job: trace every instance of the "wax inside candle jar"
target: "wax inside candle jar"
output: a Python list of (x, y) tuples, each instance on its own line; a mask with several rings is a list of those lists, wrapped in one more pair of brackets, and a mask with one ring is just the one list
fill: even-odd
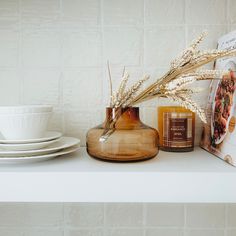
[(192, 151), (194, 148), (195, 124), (195, 114), (189, 110), (181, 107), (175, 106), (162, 106), (158, 108), (158, 128), (160, 136), (160, 149), (166, 151), (182, 152), (188, 151)]

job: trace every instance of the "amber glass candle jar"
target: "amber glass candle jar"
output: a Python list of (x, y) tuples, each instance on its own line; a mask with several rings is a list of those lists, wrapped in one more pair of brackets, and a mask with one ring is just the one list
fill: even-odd
[(160, 149), (165, 151), (182, 152), (192, 151), (194, 148), (195, 124), (195, 114), (189, 110), (182, 107), (174, 106), (162, 106), (158, 108), (158, 127), (160, 138)]

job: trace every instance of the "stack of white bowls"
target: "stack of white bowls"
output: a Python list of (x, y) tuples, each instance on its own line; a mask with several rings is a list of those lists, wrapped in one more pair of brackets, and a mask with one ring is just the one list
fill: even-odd
[(53, 107), (48, 105), (35, 105), (31, 106), (4, 106), (0, 107), (0, 163), (8, 163), (31, 162), (46, 160), (50, 159), (54, 157), (64, 155), (75, 151), (78, 149), (80, 141), (78, 139), (70, 137), (63, 137), (61, 133), (56, 131), (48, 131), (47, 129), (49, 120), (52, 114)]

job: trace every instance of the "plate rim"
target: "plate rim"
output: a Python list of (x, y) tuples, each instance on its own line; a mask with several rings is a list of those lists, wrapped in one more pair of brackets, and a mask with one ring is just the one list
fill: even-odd
[(62, 132), (58, 131), (46, 131), (45, 136), (48, 133), (52, 133), (52, 135), (51, 136), (46, 138), (46, 137), (34, 139), (17, 140), (10, 140), (4, 139), (0, 139), (0, 143), (3, 144), (24, 144), (44, 142), (56, 139), (62, 137)]
[[(31, 143), (15, 144), (6, 144), (0, 143), (0, 151), (23, 151), (33, 150), (37, 150), (45, 148), (50, 145), (54, 144), (55, 142), (60, 141), (61, 137), (59, 138), (43, 142)], [(35, 149), (36, 144), (38, 146), (46, 145), (45, 146), (38, 148), (40, 147), (36, 147)], [(17, 150), (17, 148), (21, 148), (21, 149), (22, 150)], [(22, 148), (27, 148), (24, 150)], [(33, 148), (31, 149), (27, 149), (28, 148)]]
[[(47, 147), (40, 149), (34, 150), (16, 151), (14, 151), (0, 150), (0, 158), (4, 158), (3, 155), (12, 155), (13, 157), (9, 156), (7, 157), (11, 158), (15, 158), (14, 157), (14, 155), (29, 155), (36, 156), (38, 154), (36, 153), (45, 152), (51, 152), (55, 151), (55, 152), (60, 150), (68, 148), (73, 146), (81, 144), (80, 143), (80, 139), (72, 137), (71, 137), (64, 136), (60, 138), (60, 141), (63, 142), (60, 146), (54, 147), (51, 148)], [(69, 144), (65, 141), (68, 139), (72, 139), (69, 141), (73, 142), (73, 139), (75, 143), (73, 144)], [(36, 155), (34, 155), (35, 153)]]
[(69, 154), (76, 151), (80, 149), (80, 147), (79, 145), (75, 145), (68, 148), (66, 148), (57, 152), (52, 153), (48, 154), (35, 156), (19, 157), (0, 157), (0, 164), (18, 164), (22, 162), (23, 163), (29, 161), (29, 163), (35, 162), (44, 161), (55, 158), (56, 157), (64, 155)]

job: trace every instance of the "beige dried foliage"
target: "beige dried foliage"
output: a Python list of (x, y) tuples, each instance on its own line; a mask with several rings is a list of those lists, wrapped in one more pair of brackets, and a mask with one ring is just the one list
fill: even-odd
[(143, 77), (145, 78), (141, 79), (132, 86), (130, 88), (126, 88), (126, 86), (129, 76), (128, 74), (125, 74), (121, 81), (118, 91), (113, 96), (113, 98), (111, 102), (113, 108), (123, 107), (127, 107), (132, 101), (134, 97), (138, 92), (145, 81), (149, 79), (149, 76), (145, 76)]
[[(197, 103), (193, 101), (191, 97), (196, 91), (193, 89), (187, 88), (190, 84), (196, 81), (214, 79), (218, 79), (230, 72), (213, 70), (197, 70), (202, 66), (214, 61), (219, 58), (230, 56), (236, 56), (236, 49), (232, 48), (225, 50), (212, 50), (202, 51), (198, 50), (198, 46), (203, 40), (206, 34), (204, 31), (198, 38), (175, 59), (171, 62), (169, 71), (160, 78), (159, 78), (153, 83), (147, 87), (142, 91), (140, 91), (142, 85), (150, 76), (146, 76), (129, 89), (125, 90), (128, 78), (126, 77), (122, 79), (118, 92), (112, 95), (110, 103), (112, 107), (117, 109), (135, 105), (140, 103), (157, 97), (162, 98), (162, 97), (171, 99), (179, 103), (179, 105), (189, 109), (197, 114), (203, 122), (206, 122), (206, 116), (203, 109), (199, 107)], [(107, 121), (104, 132), (101, 137), (101, 141), (105, 141), (114, 131), (114, 125), (121, 113), (117, 111), (115, 118)]]

